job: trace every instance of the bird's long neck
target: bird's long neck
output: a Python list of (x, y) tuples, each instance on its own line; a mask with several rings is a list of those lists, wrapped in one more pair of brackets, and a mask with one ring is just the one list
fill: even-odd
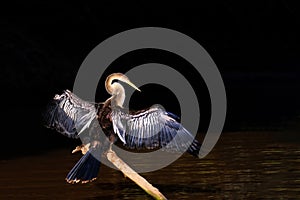
[(105, 87), (107, 91), (110, 95), (112, 95), (110, 99), (111, 99), (111, 104), (114, 106), (118, 106), (123, 107), (123, 104), (125, 100), (125, 90), (121, 84), (117, 82), (112, 83), (114, 79), (120, 79), (118, 78), (122, 76), (121, 74), (115, 74), (108, 76), (105, 82)]
[(105, 82), (105, 87), (108, 93), (112, 95), (113, 91), (112, 83), (115, 77), (116, 76), (111, 75), (109, 76), (108, 76)]
[(129, 85), (135, 89), (139, 91), (141, 90), (131, 82), (124, 74), (120, 73), (114, 73), (110, 75), (109, 75), (106, 80), (105, 83), (105, 87), (108, 93), (112, 95), (112, 97), (107, 100), (111, 100), (111, 104), (114, 106), (118, 106), (123, 107), (123, 104), (125, 100), (125, 91), (123, 87), (120, 83), (116, 82), (113, 83), (113, 80), (118, 80), (123, 82)]
[(112, 86), (115, 88), (111, 98), (112, 102), (111, 102), (113, 106), (116, 106), (123, 107), (123, 106), (125, 99), (125, 90), (122, 85), (118, 83), (114, 83)]

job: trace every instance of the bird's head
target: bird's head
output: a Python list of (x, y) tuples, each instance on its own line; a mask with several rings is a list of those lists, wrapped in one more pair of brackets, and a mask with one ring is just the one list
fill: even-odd
[(116, 87), (112, 86), (116, 83), (113, 83), (113, 80), (118, 80), (123, 82), (134, 88), (136, 90), (141, 92), (141, 90), (135, 85), (131, 82), (127, 76), (121, 73), (114, 73), (110, 75), (106, 78), (105, 85), (105, 87), (108, 93), (110, 94), (114, 94), (114, 93), (116, 89)]

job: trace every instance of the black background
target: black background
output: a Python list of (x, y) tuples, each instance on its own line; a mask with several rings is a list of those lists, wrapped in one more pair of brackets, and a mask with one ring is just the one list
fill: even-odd
[[(0, 7), (0, 46), (1, 120), (1, 141), (4, 148), (10, 148), (5, 152), (1, 152), (3, 158), (38, 152), (64, 146), (72, 146), (74, 142), (52, 131), (42, 127), (41, 116), (46, 105), (55, 93), (60, 93), (65, 89), (72, 89), (77, 71), (84, 59), (93, 48), (109, 37), (123, 31), (134, 28), (150, 26), (170, 28), (181, 32), (193, 38), (205, 48), (217, 65), (223, 78), (227, 93), (228, 109), (224, 131), (273, 129), (277, 130), (294, 128), (299, 115), (300, 86), (299, 53), (299, 8), (292, 1), (261, 1), (255, 2), (214, 1), (195, 3), (166, 3), (150, 1), (127, 4), (114, 2), (88, 3), (83, 2), (79, 3), (31, 3), (27, 2)], [(204, 81), (189, 70), (191, 66), (180, 57), (167, 52), (149, 49), (129, 53), (121, 57), (110, 65), (105, 75), (115, 72), (123, 72), (137, 65), (149, 62), (156, 62), (169, 65), (183, 73), (191, 83), (199, 96), (202, 115), (199, 131), (205, 131), (209, 122), (210, 104)], [(159, 103), (169, 110), (179, 115), (178, 102), (167, 88), (147, 85), (142, 88), (143, 93), (135, 95), (129, 106), (136, 109)], [(103, 101), (108, 97), (103, 86), (105, 76), (100, 79), (96, 97), (97, 101)]]

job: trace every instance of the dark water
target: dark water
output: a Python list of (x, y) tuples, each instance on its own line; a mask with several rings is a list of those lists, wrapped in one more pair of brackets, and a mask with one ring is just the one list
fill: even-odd
[[(169, 199), (300, 199), (300, 137), (296, 133), (270, 132), (245, 132), (241, 133), (224, 133), (214, 149), (208, 156), (201, 160), (185, 155), (169, 166), (158, 171), (142, 174), (147, 180), (159, 189)], [(72, 185), (64, 181), (65, 176), (79, 158), (80, 154), (72, 155), (68, 148), (37, 156), (26, 157), (13, 160), (1, 160), (0, 165), (0, 199), (152, 199), (147, 194), (118, 171), (102, 166), (97, 180), (93, 183)]]

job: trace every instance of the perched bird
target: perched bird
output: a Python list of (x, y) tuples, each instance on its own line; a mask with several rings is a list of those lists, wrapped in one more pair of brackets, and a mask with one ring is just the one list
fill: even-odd
[[(73, 152), (80, 151), (84, 154), (67, 175), (66, 180), (70, 183), (76, 183), (80, 182), (84, 183), (92, 181), (96, 179), (99, 171), (101, 154), (110, 149), (112, 144), (119, 138), (125, 146), (132, 149), (154, 149), (163, 148), (167, 151), (187, 152), (197, 157), (198, 156), (201, 144), (177, 121), (178, 117), (172, 113), (168, 112), (157, 106), (153, 106), (147, 109), (127, 112), (123, 107), (125, 96), (125, 91), (122, 85), (118, 82), (112, 82), (116, 80), (123, 82), (140, 91), (124, 74), (119, 73), (115, 73), (108, 76), (105, 82), (106, 91), (112, 96), (103, 103), (93, 103), (84, 101), (68, 90), (64, 91), (62, 95), (55, 95), (45, 114), (45, 125), (71, 138), (81, 138), (83, 144), (75, 149)], [(101, 128), (105, 134), (100, 133)]]

